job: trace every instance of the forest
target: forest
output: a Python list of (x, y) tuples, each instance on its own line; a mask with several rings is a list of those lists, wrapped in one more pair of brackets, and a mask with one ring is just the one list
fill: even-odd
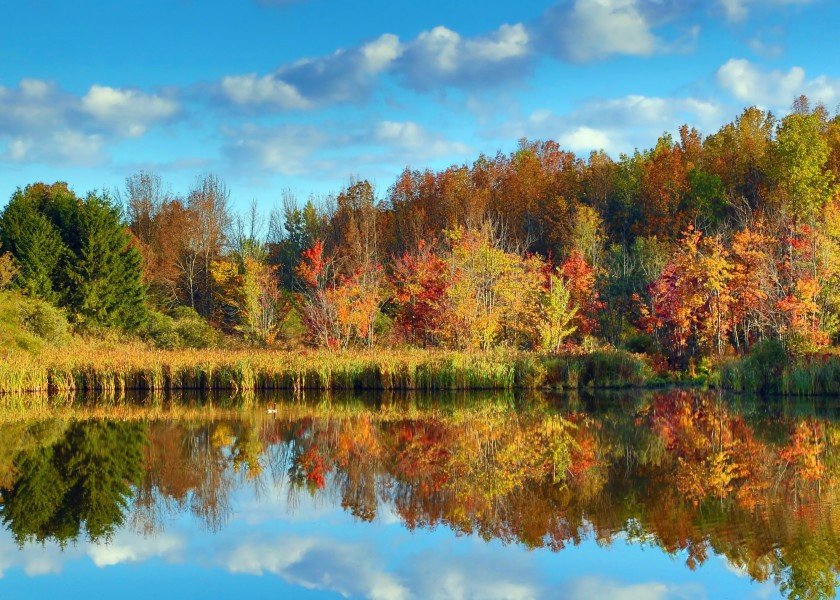
[[(69, 344), (88, 349), (103, 343), (144, 351), (312, 352), (319, 348), (323, 357), (346, 353), (454, 352), (460, 355), (575, 356), (609, 353), (633, 358), (658, 377), (690, 378), (716, 372), (719, 381), (760, 391), (792, 361), (809, 367), (813, 377), (832, 378), (840, 371), (835, 349), (840, 337), (840, 116), (802, 96), (783, 118), (752, 106), (710, 136), (684, 125), (676, 138), (664, 133), (651, 148), (614, 159), (602, 151), (581, 158), (550, 141), (520, 141), (516, 150), (435, 171), (405, 169), (385, 191), (360, 177), (335, 195), (298, 201), (292, 192), (283, 192), (280, 205), (266, 214), (255, 201), (247, 211), (234, 211), (231, 191), (218, 175), (201, 176), (184, 194), (174, 193), (157, 174), (142, 171), (126, 178), (124, 189), (78, 196), (66, 183), (34, 183), (18, 189), (0, 214), (0, 336), (7, 358), (50, 352)], [(831, 366), (831, 374), (815, 373), (813, 364)], [(839, 378), (821, 386), (832, 392)]]

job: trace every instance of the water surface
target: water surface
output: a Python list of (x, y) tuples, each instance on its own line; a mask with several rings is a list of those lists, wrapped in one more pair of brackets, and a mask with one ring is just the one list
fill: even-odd
[(145, 398), (94, 404), (92, 399), (53, 410), (8, 406), (0, 426), (0, 509), (4, 530), (0, 535), (0, 597), (196, 597), (545, 598), (816, 598), (834, 596), (840, 564), (838, 492), (840, 488), (840, 428), (832, 402), (768, 403), (726, 399), (713, 394), (679, 391), (585, 398), (497, 395), (460, 395), (445, 397)]

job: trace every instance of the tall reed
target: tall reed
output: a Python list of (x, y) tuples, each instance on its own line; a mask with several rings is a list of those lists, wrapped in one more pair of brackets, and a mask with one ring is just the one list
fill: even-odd
[(77, 347), (70, 351), (47, 351), (37, 356), (16, 355), (0, 364), (0, 393), (35, 391), (56, 393), (76, 391), (117, 393), (127, 390), (413, 390), (494, 390), (593, 387), (629, 387), (645, 385), (653, 375), (648, 365), (636, 355), (617, 351), (604, 351), (580, 355), (543, 355), (506, 351), (471, 353), (420, 350), (416, 349), (336, 352), (324, 351), (242, 351), (208, 350), (157, 351), (127, 344), (124, 348)]

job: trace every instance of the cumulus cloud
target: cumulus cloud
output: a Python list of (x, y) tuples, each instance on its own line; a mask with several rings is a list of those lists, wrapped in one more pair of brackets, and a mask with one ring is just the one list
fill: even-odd
[(423, 32), (406, 46), (404, 54), (398, 64), (399, 75), (413, 88), (428, 89), (449, 85), (459, 86), (470, 85), (490, 86), (522, 76), (527, 72), (532, 52), (530, 35), (523, 23), (503, 25), (488, 35), (474, 38), (465, 38), (453, 30), (440, 26)]
[(607, 149), (611, 147), (613, 142), (608, 133), (602, 130), (583, 125), (567, 130), (559, 135), (558, 141), (563, 147), (576, 152), (583, 152), (594, 150)]
[(156, 557), (169, 561), (177, 561), (186, 545), (186, 539), (180, 534), (161, 534), (153, 537), (149, 537), (124, 529), (118, 531), (113, 539), (107, 543), (92, 543), (86, 540), (70, 546), (65, 547), (54, 541), (49, 541), (42, 544), (28, 544), (22, 548), (18, 547), (8, 535), (0, 539), (0, 579), (6, 570), (21, 567), (28, 576), (36, 576), (61, 573), (65, 566), (87, 555), (99, 569), (119, 564), (144, 562)]
[(689, 584), (677, 586), (658, 582), (653, 582), (634, 584), (625, 584), (596, 577), (588, 577), (577, 580), (571, 584), (565, 597), (575, 600), (588, 600), (592, 598), (610, 598), (616, 600), (629, 600), (706, 599), (706, 594), (702, 587)]
[(413, 155), (419, 155), (423, 157), (436, 157), (457, 154), (464, 154), (469, 152), (469, 147), (462, 143), (448, 140), (439, 134), (431, 132), (414, 122), (380, 121), (374, 128), (374, 139), (388, 146), (408, 151)]
[(654, 97), (641, 95), (629, 95), (618, 98), (592, 100), (565, 114), (557, 114), (548, 110), (536, 110), (524, 119), (510, 124), (495, 134), (511, 137), (554, 138), (565, 148), (581, 154), (596, 150), (604, 150), (612, 154), (632, 151), (638, 147), (646, 147), (664, 131), (672, 130), (677, 123), (686, 123), (707, 131), (717, 127), (723, 122), (726, 114), (725, 106), (715, 102), (691, 97), (675, 98)]
[(391, 34), (384, 34), (378, 38), (357, 48), (339, 50), (329, 55), (313, 59), (304, 59), (281, 67), (273, 73), (262, 75), (254, 74), (234, 75), (223, 78), (219, 85), (219, 91), (222, 97), (234, 105), (247, 108), (304, 109), (323, 104), (360, 100), (370, 92), (378, 74), (387, 69), (402, 51), (399, 39)]
[(301, 175), (329, 168), (330, 164), (321, 159), (312, 158), (315, 152), (326, 147), (330, 139), (326, 132), (314, 126), (286, 125), (275, 127), (261, 127), (251, 123), (238, 128), (228, 128), (222, 131), (225, 137), (223, 152), (234, 165), (247, 170), (263, 171), (285, 175)]
[(467, 39), (443, 25), (421, 33), (413, 40), (403, 44), (396, 35), (387, 33), (357, 48), (341, 49), (327, 56), (305, 59), (282, 66), (272, 73), (262, 75), (254, 73), (225, 76), (217, 85), (218, 94), (231, 105), (242, 108), (269, 108), (277, 110), (292, 110), (309, 109), (328, 104), (358, 101), (368, 97), (383, 73), (392, 73), (412, 88), (425, 90), (449, 86), (489, 86), (523, 76), (527, 71), (532, 52), (530, 34), (523, 24), (504, 25), (487, 35)]
[(107, 86), (93, 85), (81, 100), (82, 109), (100, 122), (111, 126), (122, 135), (129, 137), (143, 136), (151, 125), (171, 118), (177, 114), (180, 108), (178, 103), (171, 99), (131, 89), (119, 89)]
[(231, 106), (248, 109), (301, 110), (341, 102), (359, 101), (369, 96), (382, 76), (389, 74), (408, 87), (421, 91), (438, 91), (452, 87), (473, 89), (497, 87), (526, 77), (541, 54), (547, 53), (572, 62), (587, 62), (617, 55), (648, 56), (653, 54), (682, 51), (693, 45), (699, 34), (699, 26), (687, 27), (683, 35), (670, 40), (660, 39), (654, 30), (687, 12), (686, 3), (677, 0), (560, 0), (534, 21), (527, 23), (506, 23), (482, 35), (467, 36), (442, 25), (421, 32), (413, 39), (401, 40), (395, 35), (387, 33), (364, 45), (283, 65), (271, 73), (232, 74), (221, 79), (215, 86), (219, 96)]
[(34, 162), (65, 165), (95, 165), (106, 161), (105, 149), (108, 143), (124, 138), (142, 136), (153, 126), (173, 119), (180, 112), (180, 105), (176, 100), (155, 94), (148, 94), (138, 90), (94, 85), (81, 97), (64, 91), (53, 83), (36, 79), (23, 79), (16, 88), (0, 87), (0, 142), (5, 142), (5, 149), (0, 152), (0, 158), (10, 162), (23, 163)]
[[(539, 574), (532, 563), (520, 555), (508, 555), (503, 557), (494, 553), (484, 545), (471, 545), (468, 557), (454, 553), (425, 553), (412, 557), (411, 566), (404, 578), (414, 597), (432, 600), (454, 599), (465, 600), (471, 599), (492, 600), (528, 600), (554, 596), (543, 585)], [(428, 573), (435, 573), (431, 579)]]
[(731, 59), (717, 70), (717, 80), (720, 86), (738, 100), (766, 108), (785, 109), (789, 107), (794, 99), (803, 93), (813, 101), (832, 106), (840, 100), (840, 80), (823, 76), (807, 79), (803, 68), (795, 66), (786, 71), (777, 70), (763, 71), (746, 59)]
[[(668, 0), (575, 0), (571, 2), (559, 2), (547, 10), (539, 26), (543, 46), (548, 52), (574, 62), (585, 62), (604, 59), (614, 55), (649, 56), (654, 53), (672, 51), (684, 45), (664, 42), (654, 33), (654, 29), (680, 13), (679, 3)], [(696, 28), (690, 31), (690, 37), (698, 35)]]
[(178, 557), (185, 546), (185, 540), (178, 535), (166, 534), (160, 534), (153, 537), (146, 537), (123, 529), (111, 542), (103, 544), (91, 544), (87, 552), (94, 564), (100, 568), (119, 564), (144, 562), (152, 558), (159, 557), (171, 560)]
[(238, 105), (273, 105), (283, 109), (301, 109), (311, 107), (311, 102), (302, 96), (298, 89), (272, 75), (259, 76), (255, 74), (224, 77), (221, 82), (221, 90), (232, 102)]
[[(327, 124), (317, 126), (288, 124), (277, 126), (262, 126), (251, 123), (237, 128), (226, 128), (222, 131), (225, 138), (223, 153), (234, 165), (245, 170), (293, 176), (306, 175), (335, 174), (336, 169), (349, 174), (352, 170), (387, 164), (401, 167), (410, 162), (449, 156), (460, 156), (470, 153), (470, 148), (465, 144), (453, 141), (414, 122), (382, 120), (370, 125), (344, 123), (340, 129)], [(345, 153), (351, 148), (366, 148), (367, 152), (354, 151), (349, 158)]]

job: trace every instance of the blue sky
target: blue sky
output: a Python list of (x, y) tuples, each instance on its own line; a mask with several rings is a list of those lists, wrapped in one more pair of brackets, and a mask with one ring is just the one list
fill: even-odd
[(226, 179), (239, 206), (256, 199), (266, 209), (277, 203), (286, 188), (301, 195), (336, 191), (353, 176), (374, 179), (381, 194), (404, 167), (436, 167), (473, 160), (478, 154), (512, 150), (518, 138), (555, 139), (580, 155), (601, 147), (613, 155), (652, 145), (658, 135), (685, 122), (709, 133), (751, 104), (783, 113), (797, 94), (805, 93), (834, 110), (840, 103), (840, 35), (840, 2), (833, 0), (533, 0), (504, 1), (382, 0), (13, 0), (0, 7), (0, 205), (19, 186), (36, 181), (66, 180), (78, 191), (119, 188), (126, 177), (140, 169), (157, 171), (177, 194), (185, 192), (198, 174), (213, 172)]

